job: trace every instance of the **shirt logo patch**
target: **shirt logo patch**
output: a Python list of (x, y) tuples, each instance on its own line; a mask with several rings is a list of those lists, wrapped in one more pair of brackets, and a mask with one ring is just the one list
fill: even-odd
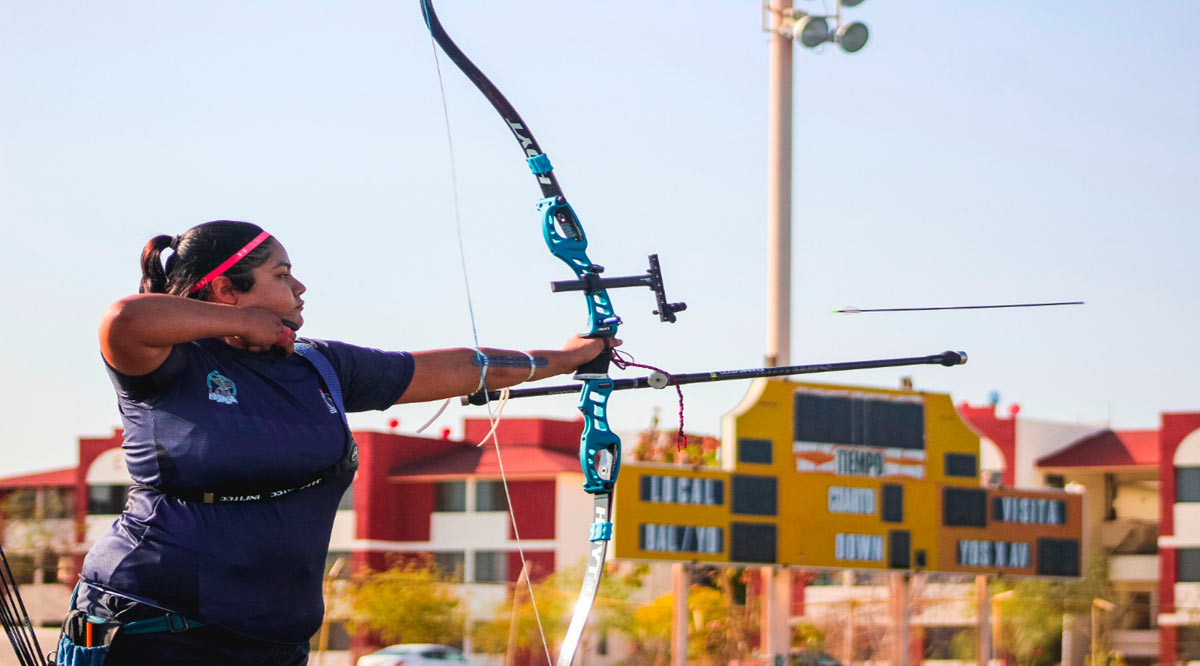
[(209, 399), (224, 404), (237, 404), (236, 396), (237, 392), (235, 383), (230, 379), (220, 374), (218, 371), (214, 370), (207, 377), (207, 384), (209, 392)]

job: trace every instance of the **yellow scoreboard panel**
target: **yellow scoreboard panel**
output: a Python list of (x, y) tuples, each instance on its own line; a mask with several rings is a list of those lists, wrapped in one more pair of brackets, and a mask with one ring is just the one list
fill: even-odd
[(761, 379), (740, 406), (725, 418), (721, 469), (692, 469), (669, 465), (625, 463), (616, 489), (615, 554), (619, 558), (813, 567), (947, 571), (1062, 576), (1080, 575), (1081, 497), (1063, 492), (981, 488), (979, 480), (979, 437), (961, 421), (948, 395)]

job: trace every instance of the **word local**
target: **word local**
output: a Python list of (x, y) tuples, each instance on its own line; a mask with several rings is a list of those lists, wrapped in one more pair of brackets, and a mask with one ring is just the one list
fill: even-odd
[(723, 504), (723, 482), (716, 479), (647, 475), (641, 477), (640, 490), (640, 499), (647, 502), (719, 506)]

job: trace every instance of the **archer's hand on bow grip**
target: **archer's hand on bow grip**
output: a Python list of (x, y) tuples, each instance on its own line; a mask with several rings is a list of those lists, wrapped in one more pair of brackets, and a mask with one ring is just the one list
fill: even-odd
[(605, 347), (599, 354), (587, 362), (579, 366), (575, 371), (574, 378), (579, 379), (584, 379), (592, 377), (603, 377), (608, 375), (609, 367), (613, 357), (613, 351), (615, 347), (620, 345), (622, 341), (609, 337), (601, 337)]

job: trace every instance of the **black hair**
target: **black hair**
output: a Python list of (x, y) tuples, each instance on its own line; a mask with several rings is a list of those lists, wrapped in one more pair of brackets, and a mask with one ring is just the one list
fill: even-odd
[[(177, 236), (158, 235), (147, 242), (141, 253), (142, 276), (138, 293), (162, 293), (206, 300), (212, 289), (211, 282), (193, 293), (193, 286), (211, 271), (238, 252), (264, 230), (254, 224), (240, 221), (218, 220), (197, 225)], [(273, 237), (267, 239), (222, 273), (231, 280), (234, 287), (243, 292), (248, 291), (255, 285), (251, 270), (266, 262), (276, 243)], [(164, 264), (161, 257), (164, 249), (174, 250)]]

